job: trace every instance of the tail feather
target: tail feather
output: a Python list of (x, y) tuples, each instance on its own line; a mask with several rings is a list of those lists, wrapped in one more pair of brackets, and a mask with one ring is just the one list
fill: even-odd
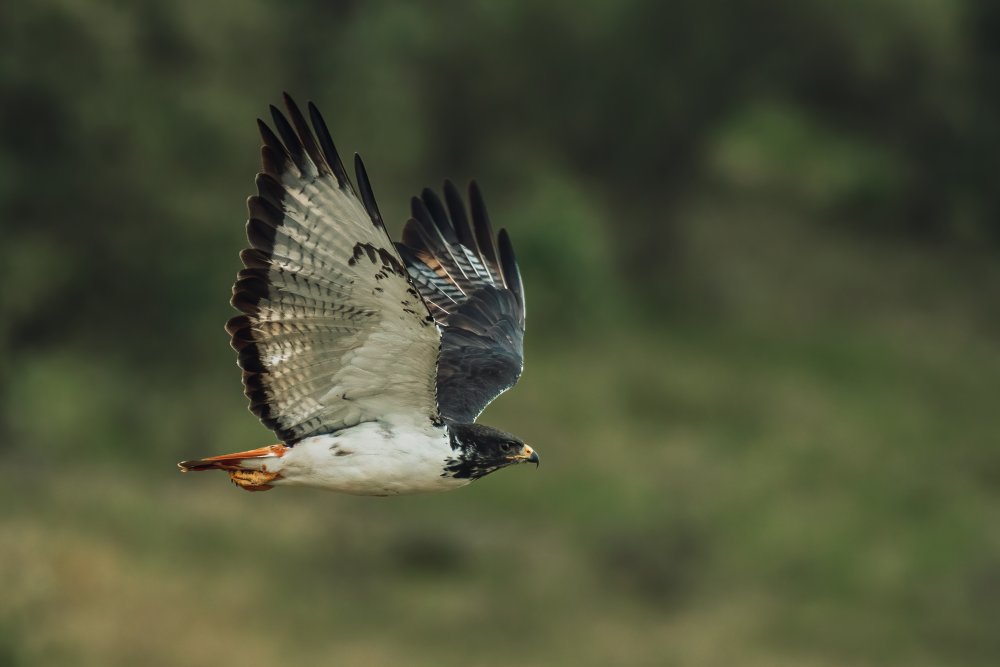
[[(182, 472), (199, 471), (214, 469), (220, 469), (230, 471), (248, 469), (260, 469), (259, 460), (270, 458), (281, 458), (289, 448), (281, 443), (247, 451), (179, 462), (178, 466)], [(243, 463), (249, 461), (255, 461), (248, 466)]]

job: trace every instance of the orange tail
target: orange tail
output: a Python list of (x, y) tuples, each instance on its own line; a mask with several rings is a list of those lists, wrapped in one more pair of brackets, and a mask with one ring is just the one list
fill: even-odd
[(247, 451), (181, 462), (177, 465), (183, 472), (208, 470), (210, 469), (237, 470), (241, 469), (241, 463), (247, 459), (258, 459), (284, 456), (288, 448), (280, 443)]

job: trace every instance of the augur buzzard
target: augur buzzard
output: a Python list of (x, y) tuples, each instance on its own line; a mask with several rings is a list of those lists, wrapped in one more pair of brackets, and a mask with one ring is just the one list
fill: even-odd
[(242, 313), (227, 323), (251, 410), (282, 442), (258, 449), (179, 463), (182, 471), (222, 469), (244, 490), (259, 491), (278, 485), (303, 485), (362, 495), (389, 495), (450, 490), (512, 464), (538, 461), (537, 453), (515, 436), (474, 422), (485, 407), (518, 380), (522, 370), (525, 303), (519, 268), (506, 230), (494, 235), (479, 187), (473, 181), (468, 192), (469, 209), (454, 184), (445, 181), (442, 199), (428, 188), (411, 201), (412, 218), (405, 224), (401, 242), (392, 243), (382, 220), (362, 160), (355, 155), (356, 188), (352, 185), (321, 115), (312, 103), (308, 105), (311, 127), (292, 99), (284, 95), (287, 116), (271, 106), (274, 131), (261, 120), (263, 172), (256, 177), (258, 194), (249, 198), (248, 247), (241, 252), (243, 265), (233, 289), (232, 305)]

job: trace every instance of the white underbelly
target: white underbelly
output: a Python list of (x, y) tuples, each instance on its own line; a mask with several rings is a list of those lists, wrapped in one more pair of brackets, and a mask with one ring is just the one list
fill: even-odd
[(371, 422), (358, 425), (334, 434), (312, 437), (296, 443), (280, 461), (280, 478), (274, 484), (309, 486), (358, 495), (391, 495), (445, 491), (467, 485), (469, 479), (458, 479), (444, 474), (445, 460), (454, 456), (446, 429), (428, 424), (424, 427), (398, 426)]

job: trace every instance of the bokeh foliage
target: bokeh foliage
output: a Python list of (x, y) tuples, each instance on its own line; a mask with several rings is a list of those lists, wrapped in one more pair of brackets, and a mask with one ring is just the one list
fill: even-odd
[[(995, 665), (1000, 657), (1000, 531), (997, 527), (1000, 253), (1000, 94), (995, 82), (1000, 11), (988, 0), (509, 2), (128, 2), (109, 0), (14, 1), (0, 5), (0, 214), (4, 238), (0, 429), (5, 475), (0, 563), (0, 663), (126, 665), (309, 662), (361, 664)], [(481, 181), (495, 221), (513, 233), (529, 292), (528, 366), (523, 382), (484, 416), (536, 444), (546, 463), (537, 473), (511, 470), (442, 497), (372, 500), (284, 490), (250, 496), (209, 475), (180, 477), (173, 461), (264, 444), (272, 436), (247, 413), (223, 331), (258, 145), (253, 122), (283, 91), (318, 102), (343, 152), (363, 151), (385, 217), (399, 230), (409, 196), (446, 178)]]

